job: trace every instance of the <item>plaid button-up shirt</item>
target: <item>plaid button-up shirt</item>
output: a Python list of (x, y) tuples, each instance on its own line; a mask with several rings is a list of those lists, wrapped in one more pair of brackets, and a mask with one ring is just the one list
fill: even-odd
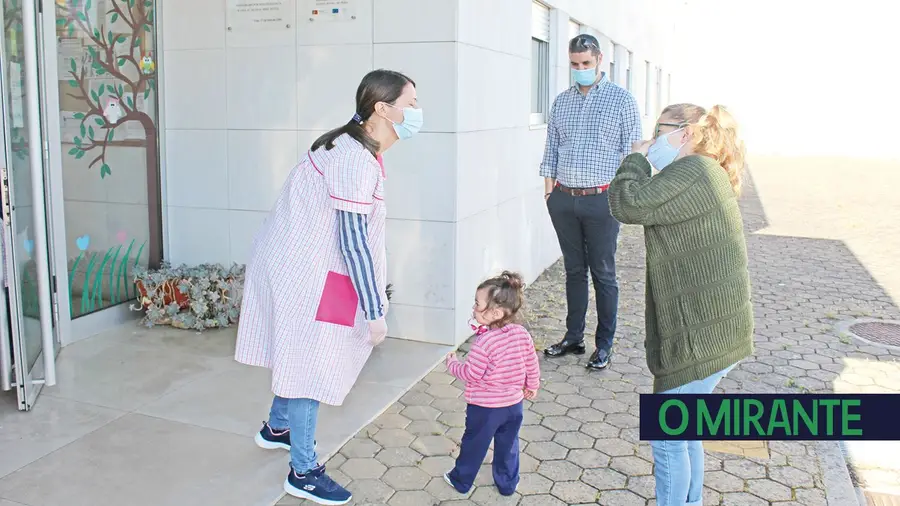
[(557, 96), (552, 106), (548, 123), (546, 146), (540, 169), (540, 175), (547, 178), (555, 178), (560, 184), (572, 188), (592, 188), (609, 184), (614, 177), (624, 157), (630, 153), (632, 143), (642, 139), (641, 117), (637, 102), (631, 93), (611, 82), (605, 74), (600, 81), (591, 87), (586, 95), (581, 93), (577, 86), (573, 86)]

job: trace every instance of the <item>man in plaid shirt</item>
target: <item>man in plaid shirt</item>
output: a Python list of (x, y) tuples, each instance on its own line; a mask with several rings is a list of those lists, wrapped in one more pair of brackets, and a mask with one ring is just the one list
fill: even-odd
[(575, 85), (558, 95), (552, 106), (548, 123), (546, 146), (539, 174), (545, 178), (545, 201), (561, 247), (566, 272), (567, 332), (561, 341), (545, 350), (545, 354), (550, 357), (585, 353), (584, 332), (589, 297), (588, 270), (592, 278), (596, 296), (598, 323), (595, 336), (596, 347), (587, 364), (588, 368), (603, 369), (609, 365), (617, 318), (618, 292), (615, 268), (615, 255), (620, 224), (611, 216), (606, 191), (624, 157), (631, 152), (632, 143), (642, 139), (640, 112), (635, 98), (625, 89), (609, 81), (605, 73), (598, 70), (603, 56), (596, 38), (584, 34), (571, 39), (569, 46), (571, 70)]

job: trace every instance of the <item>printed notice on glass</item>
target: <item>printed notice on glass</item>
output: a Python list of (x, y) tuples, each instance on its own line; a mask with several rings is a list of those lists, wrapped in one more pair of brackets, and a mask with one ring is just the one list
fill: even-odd
[(357, 0), (314, 0), (310, 14), (310, 21), (349, 21), (356, 20)]
[(229, 31), (276, 31), (289, 30), (294, 22), (295, 18), (295, 0), (227, 0), (227, 27)]

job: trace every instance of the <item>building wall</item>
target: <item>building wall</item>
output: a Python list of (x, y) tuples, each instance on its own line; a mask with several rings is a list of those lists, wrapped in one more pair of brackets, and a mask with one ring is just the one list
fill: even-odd
[[(357, 19), (346, 23), (310, 23), (308, 14), (315, 0), (297, 0), (297, 23), (293, 29), (251, 36), (226, 31), (225, 0), (163, 1), (163, 66), (165, 93), (168, 250), (172, 262), (246, 262), (251, 238), (273, 203), (287, 175), (318, 134), (347, 121), (354, 111), (354, 94), (360, 78), (375, 67), (404, 71), (417, 82), (418, 99), (425, 112), (424, 131), (413, 139), (399, 143), (385, 155), (387, 173), (389, 280), (395, 287), (389, 323), (392, 336), (452, 344), (466, 338), (474, 290), (480, 280), (503, 269), (516, 269), (531, 281), (560, 256), (557, 241), (546, 212), (538, 170), (547, 127), (530, 124), (531, 48), (531, 0), (429, 0), (425, 9), (420, 0), (351, 0)], [(656, 40), (666, 40), (652, 29), (643, 28), (651, 0), (560, 0), (551, 2), (551, 97), (568, 86), (567, 42), (570, 16), (582, 23), (584, 32), (601, 34), (634, 51), (636, 62), (664, 60)]]

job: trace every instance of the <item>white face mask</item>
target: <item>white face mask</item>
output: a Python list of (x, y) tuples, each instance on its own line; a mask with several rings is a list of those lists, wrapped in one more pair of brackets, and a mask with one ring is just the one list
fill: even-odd
[(662, 170), (673, 162), (678, 155), (681, 149), (686, 143), (683, 143), (677, 147), (672, 146), (668, 139), (672, 135), (685, 129), (681, 128), (670, 133), (659, 136), (648, 151), (647, 158), (650, 163), (658, 170)]

